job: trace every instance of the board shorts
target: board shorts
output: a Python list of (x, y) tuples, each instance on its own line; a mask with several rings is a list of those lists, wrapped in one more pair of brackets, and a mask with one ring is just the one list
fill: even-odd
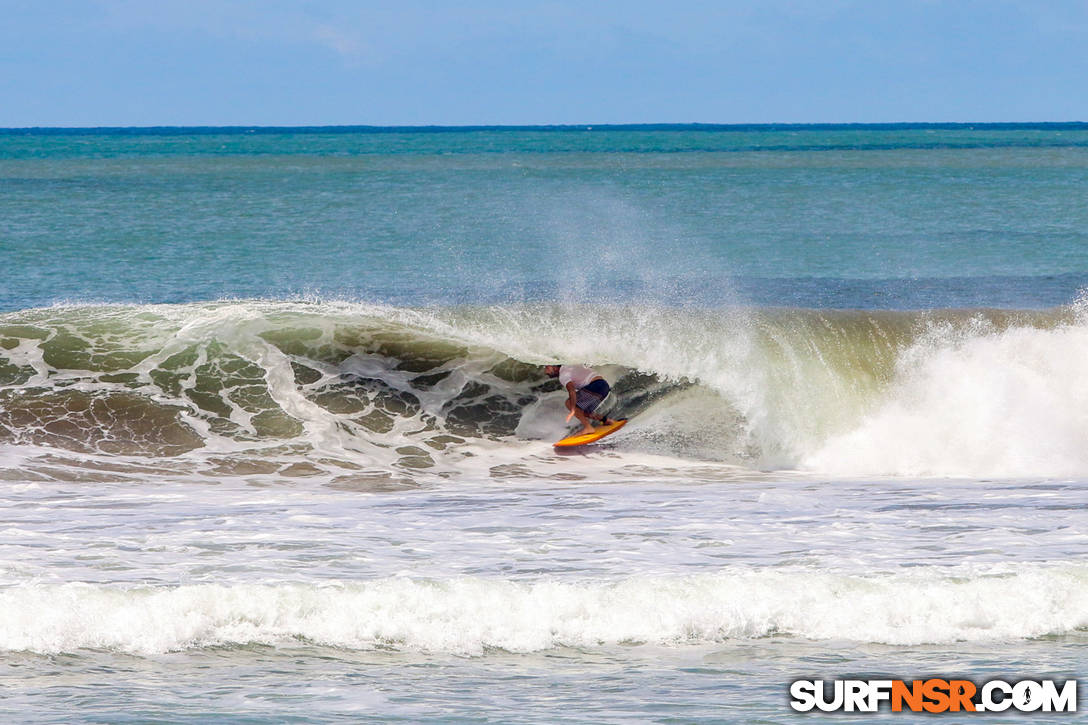
[(586, 386), (576, 391), (575, 406), (587, 414), (594, 412), (608, 395), (610, 391), (610, 385), (603, 379), (599, 379), (591, 382)]

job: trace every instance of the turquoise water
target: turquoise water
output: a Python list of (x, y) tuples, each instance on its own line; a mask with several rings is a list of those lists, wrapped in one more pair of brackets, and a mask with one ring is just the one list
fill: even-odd
[(0, 135), (0, 211), (7, 278), (0, 294), (0, 308), (19, 309), (62, 300), (180, 302), (231, 297), (315, 296), (407, 304), (501, 302), (553, 299), (678, 300), (716, 306), (738, 291), (739, 301), (765, 305), (881, 308), (1054, 306), (1068, 301), (1088, 278), (1088, 211), (1082, 199), (1088, 176), (1088, 127), (1060, 126), (663, 129), (295, 132), (104, 132)]
[[(786, 694), (793, 679), (957, 676), (975, 680), (1082, 677), (1088, 633), (1088, 447), (1088, 124), (875, 126), (0, 130), (0, 660), (4, 718), (30, 722), (794, 722)], [(588, 362), (613, 382), (612, 410), (631, 422), (602, 445), (560, 456), (550, 444), (566, 433), (561, 391), (540, 369), (553, 360)]]

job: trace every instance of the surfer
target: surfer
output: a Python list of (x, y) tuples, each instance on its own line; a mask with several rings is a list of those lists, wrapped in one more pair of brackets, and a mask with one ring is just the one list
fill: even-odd
[(615, 421), (595, 412), (610, 392), (610, 385), (605, 379), (590, 368), (583, 365), (546, 365), (543, 370), (548, 377), (558, 378), (568, 394), (567, 407), (583, 426), (582, 433), (594, 433), (591, 421), (598, 421), (606, 425), (615, 423)]

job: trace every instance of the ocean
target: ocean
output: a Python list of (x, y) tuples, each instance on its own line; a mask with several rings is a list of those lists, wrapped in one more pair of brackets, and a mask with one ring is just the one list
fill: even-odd
[[(0, 718), (21, 722), (553, 722), (772, 723), (811, 719), (790, 707), (790, 683), (803, 679), (1076, 679), (1088, 670), (1088, 124), (920, 124), (827, 126), (609, 126), (605, 127), (0, 129), (0, 582)], [(561, 453), (550, 445), (570, 430), (559, 387), (540, 367), (549, 362), (588, 363), (613, 383), (609, 410), (631, 422), (598, 445)], [(849, 721), (919, 719), (885, 709)], [(1070, 722), (1069, 714), (1034, 712), (1032, 721)], [(1007, 714), (974, 714), (970, 722), (1010, 722)]]

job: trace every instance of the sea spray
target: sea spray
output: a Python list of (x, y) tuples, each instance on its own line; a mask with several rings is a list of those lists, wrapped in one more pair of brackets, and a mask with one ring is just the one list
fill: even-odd
[(803, 460), (812, 468), (841, 475), (884, 474), (914, 476), (1058, 477), (1083, 475), (1088, 468), (1088, 454), (1083, 443), (1088, 432), (1088, 327), (1081, 323), (1065, 323), (1046, 328), (1024, 326), (1000, 327), (980, 315), (960, 325), (932, 324), (897, 356), (895, 373), (871, 410), (845, 432), (828, 440)]
[(62, 306), (8, 313), (0, 317), (0, 441), (59, 449), (84, 456), (127, 456), (168, 467), (175, 458), (210, 476), (244, 471), (419, 481), (429, 475), (458, 475), (470, 457), (478, 467), (506, 465), (502, 449), (547, 465), (547, 443), (563, 434), (561, 392), (539, 370), (543, 362), (572, 360), (598, 366), (614, 384), (617, 414), (632, 417), (632, 424), (609, 443), (615, 450), (760, 469), (797, 469), (851, 476), (906, 475), (1064, 476), (1088, 473), (1088, 457), (1078, 443), (1088, 434), (1087, 327), (1073, 307), (1039, 312), (972, 310), (889, 312), (686, 307), (541, 305), (444, 308), (403, 308), (335, 302), (226, 301), (186, 305)]

